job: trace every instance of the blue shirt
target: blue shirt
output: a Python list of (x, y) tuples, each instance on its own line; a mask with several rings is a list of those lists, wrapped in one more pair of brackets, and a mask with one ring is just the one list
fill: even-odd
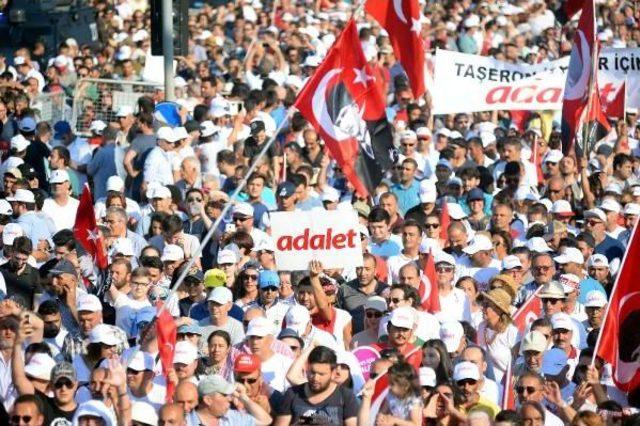
[(398, 243), (388, 238), (387, 240), (379, 244), (372, 241), (370, 242), (369, 247), (370, 252), (374, 255), (379, 256), (385, 259), (400, 254), (402, 247), (398, 245)]
[(87, 166), (87, 174), (93, 177), (94, 189), (94, 197), (98, 198), (106, 197), (107, 193), (106, 187), (108, 178), (112, 176), (117, 175), (117, 171), (115, 161), (115, 143), (110, 143), (96, 150), (91, 160)]
[(420, 184), (415, 178), (408, 187), (404, 187), (401, 183), (394, 184), (391, 188), (391, 192), (397, 196), (398, 200), (398, 206), (401, 213), (404, 216), (407, 211), (411, 208), (419, 204), (420, 204), (419, 192)]
[(607, 258), (609, 262), (617, 258), (622, 260), (624, 254), (625, 248), (618, 240), (614, 239), (607, 235), (606, 234), (604, 240), (595, 247), (594, 252), (596, 254), (602, 254)]
[[(29, 211), (22, 214), (15, 222), (21, 226), (25, 234), (31, 241), (34, 248), (37, 247), (40, 240), (45, 240), (50, 241), (52, 234), (46, 221), (41, 218), (33, 211)], [(53, 246), (52, 242), (49, 243)]]

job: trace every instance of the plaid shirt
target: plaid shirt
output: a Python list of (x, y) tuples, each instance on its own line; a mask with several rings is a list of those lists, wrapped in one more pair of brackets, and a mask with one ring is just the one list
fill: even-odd
[[(64, 357), (68, 362), (72, 362), (74, 356), (79, 354), (86, 355), (87, 353), (87, 346), (89, 343), (88, 337), (83, 336), (81, 330), (74, 333), (70, 333), (65, 337), (61, 351)], [(125, 349), (129, 347), (127, 337), (124, 331), (118, 327), (111, 325), (107, 325), (118, 339), (119, 343), (115, 347), (119, 357)]]

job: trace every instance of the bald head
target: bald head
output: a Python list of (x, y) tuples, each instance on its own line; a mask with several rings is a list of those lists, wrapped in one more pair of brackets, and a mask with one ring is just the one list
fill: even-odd
[(198, 391), (196, 385), (188, 381), (181, 381), (176, 388), (174, 397), (174, 401), (182, 407), (185, 413), (189, 413), (197, 406), (198, 402)]
[(258, 306), (254, 306), (249, 308), (248, 308), (244, 315), (244, 321), (247, 323), (256, 318), (262, 317), (266, 317), (266, 315), (264, 309)]
[(185, 417), (185, 412), (181, 404), (175, 403), (166, 404), (161, 407), (159, 414), (159, 425), (164, 426), (186, 426)]

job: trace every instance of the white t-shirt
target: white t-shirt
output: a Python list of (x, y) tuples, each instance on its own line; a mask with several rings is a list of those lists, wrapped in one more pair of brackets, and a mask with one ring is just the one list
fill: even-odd
[(418, 256), (414, 258), (410, 258), (406, 256), (401, 252), (399, 255), (392, 256), (387, 259), (388, 272), (388, 284), (391, 285), (399, 282), (399, 272), (402, 267), (407, 264), (411, 262), (417, 262)]
[(435, 314), (437, 318), (441, 323), (452, 320), (457, 321), (465, 321), (470, 322), (471, 318), (469, 301), (463, 290), (453, 287), (447, 296), (439, 295), (439, 300), (441, 311)]
[(272, 357), (261, 363), (261, 370), (264, 381), (273, 389), (283, 393), (291, 386), (286, 379), (286, 375), (293, 361), (292, 359), (278, 353), (274, 353)]
[(135, 401), (139, 401), (148, 403), (153, 406), (155, 410), (159, 410), (165, 403), (166, 393), (166, 387), (153, 383), (151, 389), (149, 393), (143, 397), (135, 397), (128, 388), (129, 399), (133, 402)]
[(344, 338), (344, 330), (346, 326), (350, 324), (352, 320), (352, 316), (348, 312), (344, 310), (339, 308), (335, 308), (336, 314), (336, 318), (334, 327), (333, 334), (340, 348), (345, 349)]
[(79, 202), (76, 198), (69, 197), (66, 205), (62, 206), (57, 203), (53, 198), (46, 198), (43, 204), (42, 212), (49, 216), (53, 222), (56, 230), (56, 232), (65, 229), (73, 229)]
[(486, 327), (486, 322), (482, 322), (477, 332), (478, 345), (485, 348), (488, 357), (493, 362), (495, 377), (497, 382), (501, 381), (511, 359), (511, 350), (518, 340), (518, 330), (512, 323), (502, 332), (498, 334), (494, 331)]
[(501, 267), (501, 263), (496, 259), (492, 259), (490, 263), (487, 267), (483, 267), (469, 266), (462, 269), (459, 274), (459, 277), (470, 276), (480, 283), (486, 287), (490, 279), (496, 275), (500, 273)]

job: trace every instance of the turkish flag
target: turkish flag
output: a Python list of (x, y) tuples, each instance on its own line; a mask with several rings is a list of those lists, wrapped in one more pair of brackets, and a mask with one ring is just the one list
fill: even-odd
[(95, 263), (100, 269), (107, 269), (108, 262), (103, 238), (97, 227), (92, 196), (88, 184), (85, 184), (81, 195), (79, 201), (73, 232), (76, 239), (88, 253), (92, 255)]
[(422, 29), (420, 7), (418, 0), (367, 0), (365, 4), (365, 11), (369, 14), (387, 31), (396, 57), (408, 76), (414, 98), (422, 96), (425, 92), (425, 48), (421, 33)]
[(522, 336), (526, 330), (528, 325), (536, 319), (542, 317), (542, 305), (538, 294), (543, 286), (539, 286), (536, 290), (513, 315), (513, 323), (519, 331)]
[(320, 65), (298, 95), (294, 105), (322, 137), (330, 154), (336, 161), (349, 181), (360, 195), (373, 195), (376, 187), (381, 181), (386, 170), (393, 164), (392, 155), (395, 151), (392, 142), (392, 134), (386, 118), (384, 94), (380, 90), (381, 82), (377, 82), (373, 71), (366, 61), (361, 45), (355, 23), (352, 18), (346, 26)]
[(375, 378), (374, 389), (371, 401), (371, 405), (369, 421), (370, 424), (374, 424), (375, 420), (384, 401), (386, 397), (389, 392), (389, 381), (388, 374), (387, 372)]
[(516, 410), (515, 395), (513, 384), (513, 379), (512, 362), (510, 358), (508, 366), (502, 381), (503, 389), (503, 394), (502, 398), (501, 407), (504, 410), (510, 409), (511, 410)]
[(431, 251), (427, 256), (419, 284), (418, 291), (420, 298), (420, 303), (423, 310), (433, 314), (433, 313), (440, 312), (439, 293), (436, 279), (436, 275), (434, 257)]
[(171, 403), (175, 387), (174, 383), (168, 380), (169, 370), (173, 369), (173, 362), (175, 347), (177, 336), (177, 328), (174, 319), (166, 309), (162, 309), (156, 320), (156, 329), (158, 344), (158, 349), (163, 371), (163, 373), (167, 379), (166, 401)]
[(610, 102), (605, 96), (601, 94), (600, 100), (602, 105), (603, 112), (607, 117), (619, 119), (625, 119), (626, 82), (623, 82), (612, 100)]
[(446, 197), (443, 197), (441, 201), (440, 216), (440, 236), (439, 234), (440, 239), (446, 241), (448, 238), (448, 228), (451, 222), (450, 216), (448, 210), (448, 206), (446, 201)]
[(583, 6), (571, 53), (564, 93), (562, 113), (562, 138), (564, 155), (568, 156), (574, 153), (578, 157), (588, 157), (596, 143), (609, 132), (610, 127), (601, 107), (597, 78), (598, 45), (596, 41), (595, 10), (594, 0), (584, 0)]
[(603, 321), (595, 351), (596, 355), (612, 366), (613, 380), (618, 388), (627, 393), (637, 389), (640, 385), (640, 334), (638, 327), (640, 320), (640, 289), (637, 282), (638, 261), (640, 257), (640, 236), (637, 222), (633, 231), (610, 297), (605, 317)]

